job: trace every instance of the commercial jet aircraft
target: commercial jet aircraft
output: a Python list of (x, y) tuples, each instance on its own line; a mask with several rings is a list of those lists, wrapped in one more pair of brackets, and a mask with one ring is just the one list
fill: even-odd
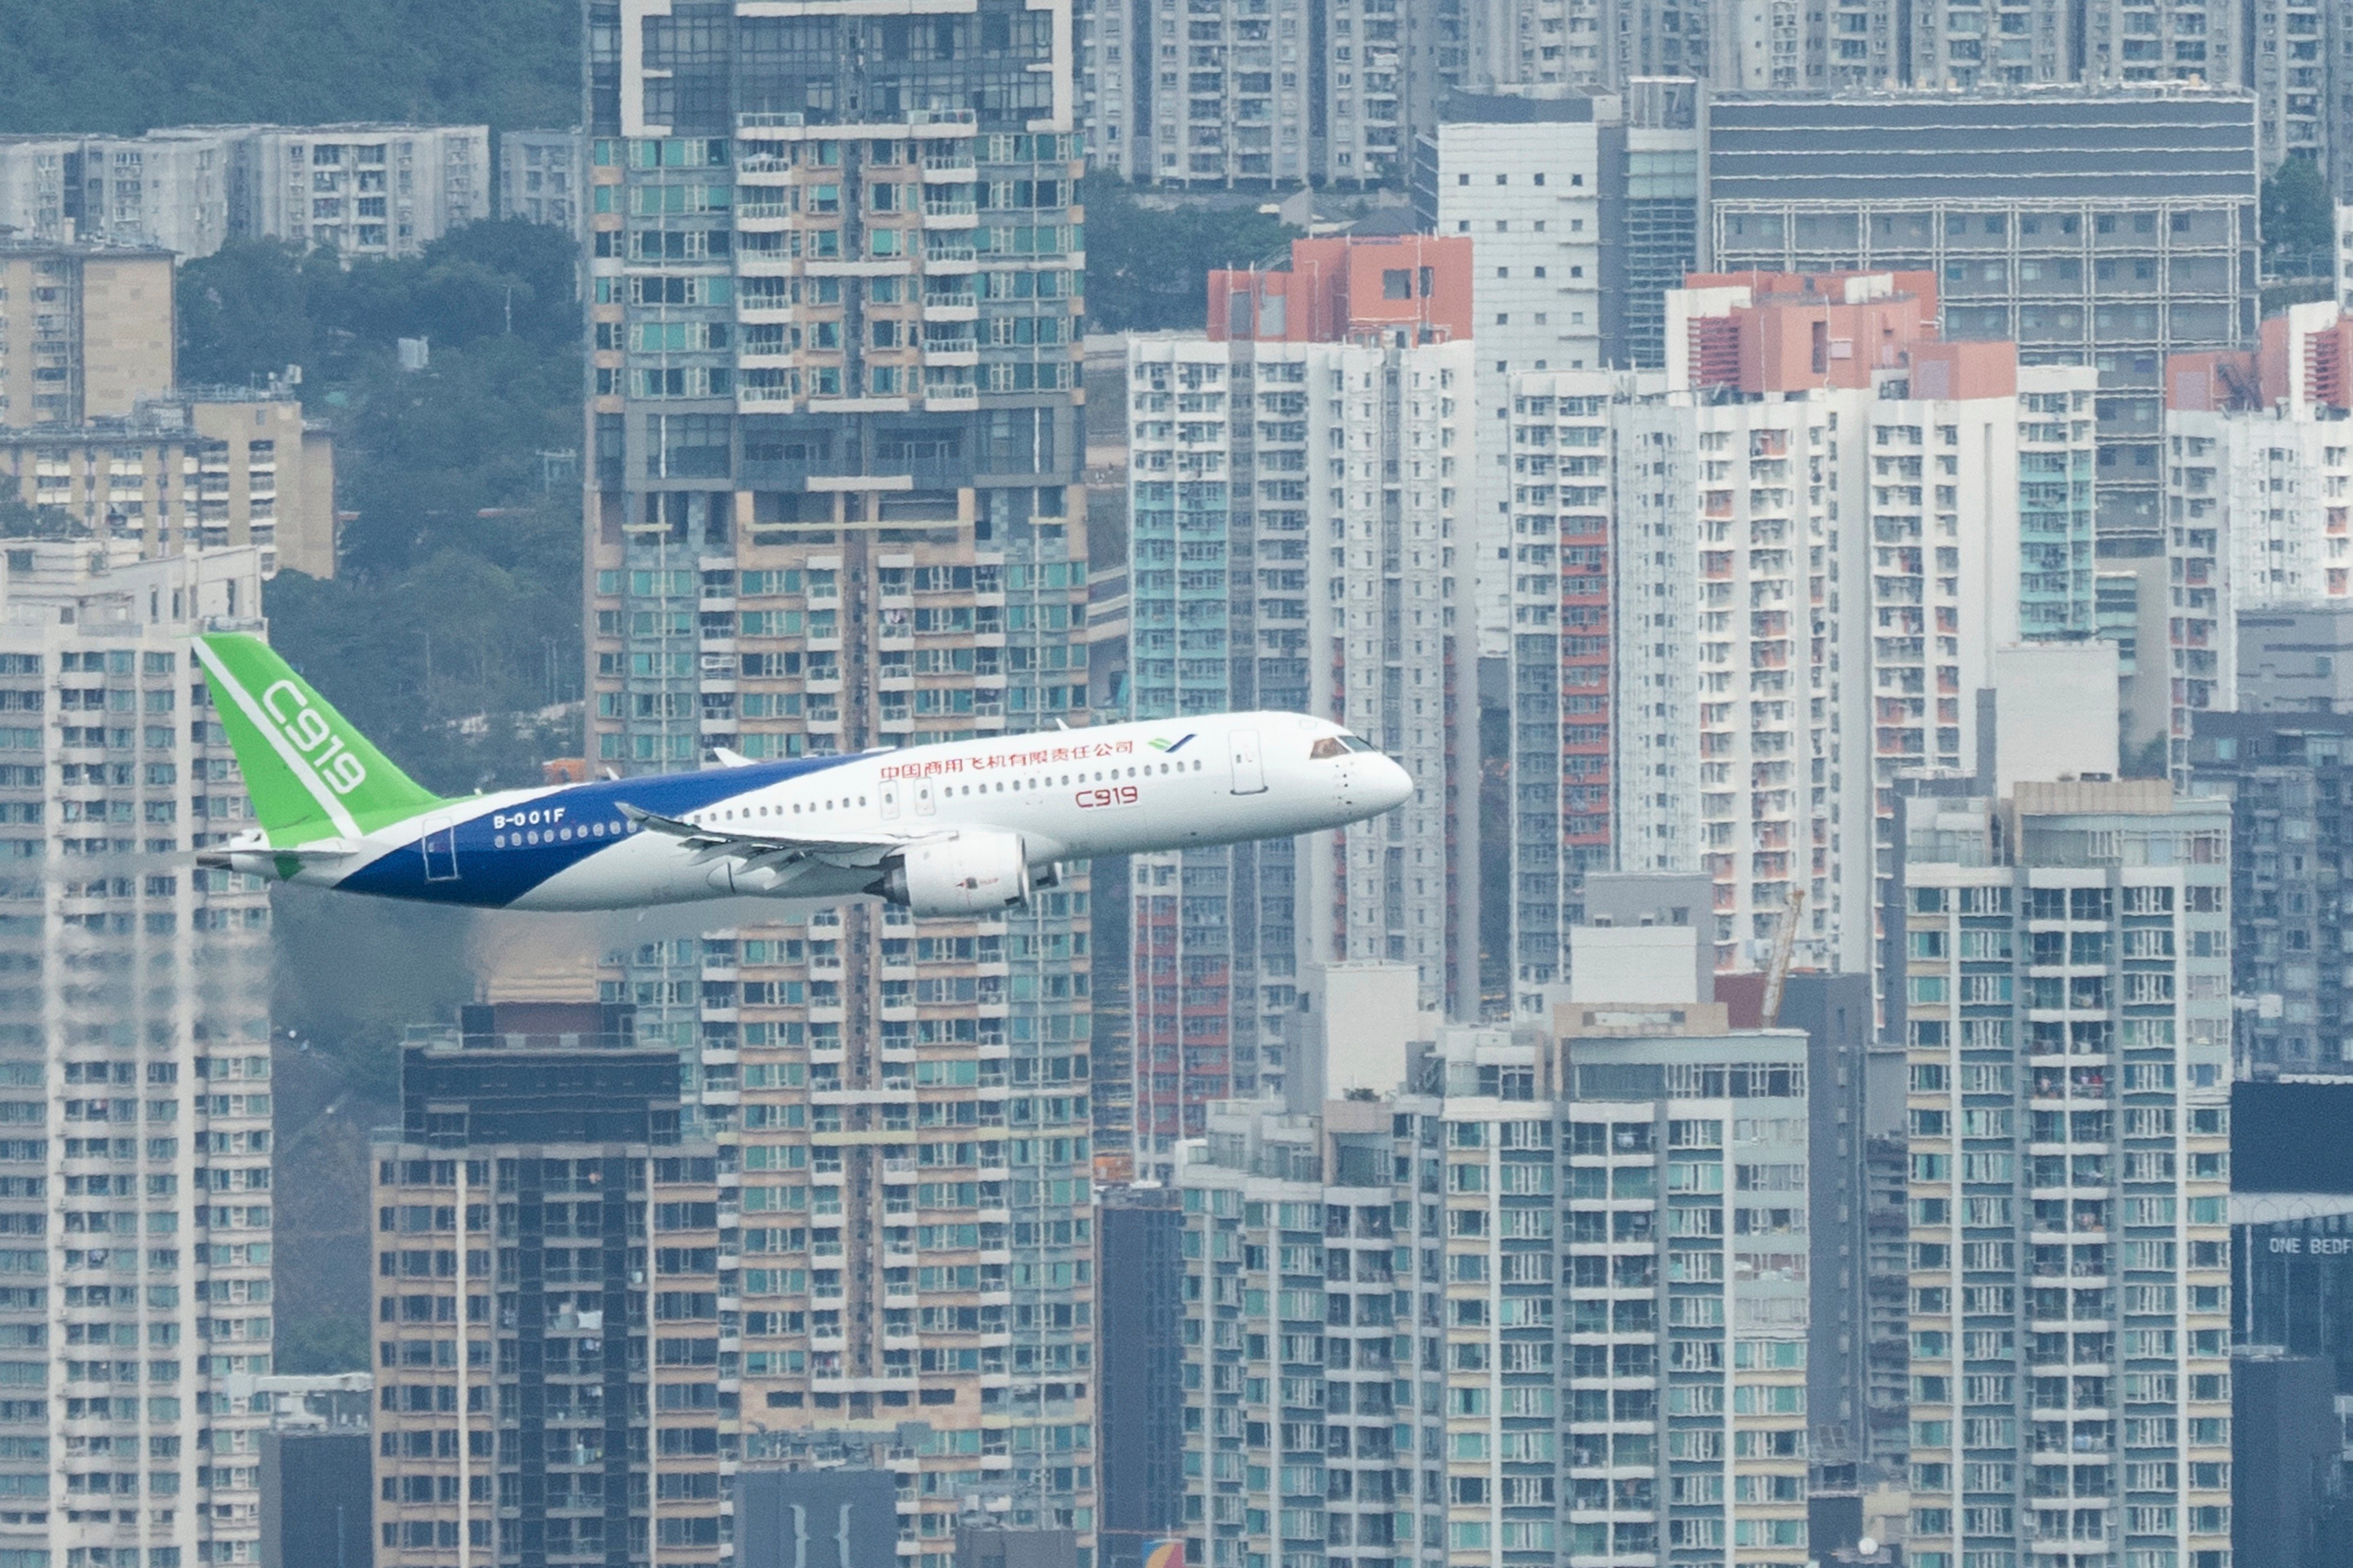
[(263, 643), (240, 634), (200, 637), (195, 648), (247, 783), (259, 827), (199, 855), (202, 864), (351, 892), (464, 906), (545, 910), (620, 909), (745, 895), (827, 902), (866, 893), (932, 916), (972, 915), (1021, 903), (1065, 861), (1288, 836), (1345, 826), (1397, 807), (1415, 787), (1402, 767), (1338, 725), (1292, 712), (1250, 712), (989, 738), (843, 755), (756, 763), (722, 752), (728, 767), (448, 799), (435, 796), (404, 775)]

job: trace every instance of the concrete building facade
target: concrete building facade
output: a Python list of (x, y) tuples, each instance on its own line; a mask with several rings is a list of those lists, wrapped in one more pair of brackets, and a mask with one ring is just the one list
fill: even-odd
[(1414, 965), (1422, 1011), (1476, 1009), (1475, 953), (1465, 934), (1476, 863), (1454, 847), (1464, 826), (1473, 742), (1464, 732), (1472, 658), (1462, 636), (1470, 571), (1463, 558), (1472, 462), (1473, 352), (1469, 337), (1470, 245), (1451, 237), (1297, 242), (1288, 271), (1212, 274), (1208, 338), (1138, 336), (1130, 341), (1130, 714), (1138, 718), (1254, 709), (1298, 711), (1344, 722), (1401, 761), (1420, 784), (1415, 801), (1368, 826), (1303, 839), (1130, 858), (1134, 966), (1131, 975), (1139, 1165), (1165, 1172), (1211, 1102), (1281, 1087), (1303, 964), (1374, 961)]
[(251, 549), (140, 562), (127, 546), (10, 540), (0, 583), (0, 1068), (10, 1093), (0, 1147), (0, 1340), (9, 1353), (0, 1415), (0, 1550), (37, 1562), (245, 1563), (257, 1552), (259, 1447), (271, 1403), (254, 1384), (272, 1371), (269, 904), (259, 879), (190, 866), (185, 856), (251, 824), (227, 740), (186, 653), (190, 636), (206, 629), (259, 630), (259, 562)]
[(37, 527), (59, 534), (130, 540), (150, 556), (251, 545), (267, 578), (284, 567), (318, 579), (334, 575), (337, 532), (332, 439), (323, 423), (307, 419), (298, 401), (273, 389), (203, 389), (194, 395), (164, 395), (139, 403), (129, 416), (62, 428), (0, 429), (0, 486), (34, 516)]
[(402, 1056), (402, 1123), (372, 1142), (376, 1345), (376, 1562), (383, 1565), (649, 1559), (706, 1564), (723, 1556), (722, 1463), (741, 1458), (739, 1430), (741, 1317), (721, 1314), (717, 1260), (722, 1198), (713, 1145), (681, 1139), (674, 1052), (635, 1044), (627, 1007), (508, 1003), (466, 1008), (458, 1029), (413, 1030)]
[(17, 237), (59, 243), (70, 240), (165, 250), (184, 258), (207, 256), (217, 250), (230, 232), (229, 171), (233, 133), (212, 127), (154, 131), (140, 138), (103, 136), (23, 136), (0, 138), (0, 225), (17, 231)]
[(11, 308), (0, 321), (0, 426), (76, 426), (93, 420), (131, 416), (139, 402), (171, 391), (174, 378), (175, 320), (172, 257), (159, 250), (34, 242), (0, 247), (0, 280)]
[(2208, 710), (2196, 714), (2186, 757), (2193, 784), (2223, 794), (2232, 807), (2232, 990), (2246, 1005), (2236, 1016), (2234, 1056), (2237, 1077), (2348, 1072), (2346, 987), (2343, 963), (2344, 920), (2340, 866), (2329, 848), (2348, 828), (2341, 816), (2348, 743), (2353, 741), (2353, 713)]
[(259, 126), (223, 128), (232, 139), (229, 174), (231, 235), (332, 249), (344, 258), (414, 256), (448, 231), (494, 215), (489, 131), (485, 126), (435, 127), (383, 122), (300, 127)]
[(1923, 798), (1908, 802), (1902, 879), (1906, 973), (1892, 1005), (1908, 1052), (1911, 1329), (1908, 1560), (1953, 1563), (1989, 1550), (2076, 1563), (2153, 1550), (2190, 1561), (2226, 1547), (2231, 1420), (2225, 1205), (2230, 1048), (2230, 825), (2225, 802), (2175, 795), (2164, 781), (2018, 783), (2009, 798)]
[(2238, 629), (2241, 614), (2338, 609), (2353, 603), (2353, 445), (2346, 420), (2353, 401), (2353, 322), (2333, 300), (2296, 305), (2263, 322), (2259, 347), (2248, 352), (2178, 356), (2168, 363), (2166, 505), (2173, 766), (2183, 766), (2196, 714), (2237, 706), (2239, 682)]
[(2255, 337), (2254, 216), (2258, 173), (2253, 100), (2221, 92), (2066, 91), (2008, 96), (1883, 93), (1846, 100), (1718, 100), (1710, 108), (1710, 258), (1718, 270), (1921, 269), (1936, 277), (1945, 336), (2016, 342), (2022, 363), (2088, 364), (2098, 370), (2096, 521), (2104, 552), (2163, 552), (2162, 370), (2170, 353), (2242, 347)]
[(497, 214), (500, 217), (548, 224), (586, 236), (588, 194), (586, 137), (579, 130), (501, 131), (497, 142), (498, 175)]
[[(1089, 711), (1077, 302), (1083, 220), (1069, 11), (971, 0), (919, 16), (826, 5), (783, 16), (754, 4), (665, 9), (591, 4), (584, 121), (590, 138), (586, 512), (591, 759), (625, 772), (691, 767), (713, 746), (765, 758), (1053, 728)], [(946, 1568), (962, 1499), (975, 1495), (1017, 1527), (1074, 1530), (1091, 1559), (1095, 1519), (1090, 890), (1077, 868), (1023, 908), (981, 921), (914, 922), (902, 910), (866, 904), (620, 945), (599, 956), (598, 985), (638, 1006), (637, 1038), (677, 1054), (684, 1125), (744, 1177), (740, 1247), (746, 1462), (771, 1458), (794, 1432), (865, 1421), (927, 1423), (913, 1460), (918, 1568)]]

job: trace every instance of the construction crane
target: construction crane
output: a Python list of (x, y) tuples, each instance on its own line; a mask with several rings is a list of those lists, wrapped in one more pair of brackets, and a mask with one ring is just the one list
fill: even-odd
[(1759, 1026), (1765, 1028), (1776, 1027), (1792, 958), (1795, 941), (1807, 894), (1802, 883), (1793, 889), (1785, 910), (1784, 919), (1777, 931), (1766, 977), (1760, 1007)]

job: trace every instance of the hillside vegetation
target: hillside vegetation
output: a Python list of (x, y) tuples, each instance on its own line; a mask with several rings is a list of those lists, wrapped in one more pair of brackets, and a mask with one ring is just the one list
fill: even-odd
[(206, 122), (269, 121), (295, 124), (378, 119), (436, 122), (487, 122), (497, 128), (568, 126), (578, 121), (580, 13), (575, 0), (0, 0), (0, 132), (141, 132), (152, 127)]

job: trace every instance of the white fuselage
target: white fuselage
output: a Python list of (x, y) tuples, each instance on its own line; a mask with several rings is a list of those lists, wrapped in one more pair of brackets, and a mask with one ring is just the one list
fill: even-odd
[[(828, 901), (871, 889), (897, 847), (963, 835), (1018, 835), (1021, 856), (1035, 868), (1098, 857), (1282, 837), (1345, 826), (1401, 804), (1414, 786), (1395, 763), (1358, 743), (1339, 752), (1340, 727), (1299, 714), (1258, 712), (1110, 725), (514, 792), (455, 802), (289, 865), (258, 846), (234, 845), (237, 864), (349, 890), (474, 906), (539, 910), (614, 909), (744, 895)], [(638, 818), (647, 813), (731, 840), (780, 840), (827, 846), (804, 856), (756, 855), (646, 827)]]

